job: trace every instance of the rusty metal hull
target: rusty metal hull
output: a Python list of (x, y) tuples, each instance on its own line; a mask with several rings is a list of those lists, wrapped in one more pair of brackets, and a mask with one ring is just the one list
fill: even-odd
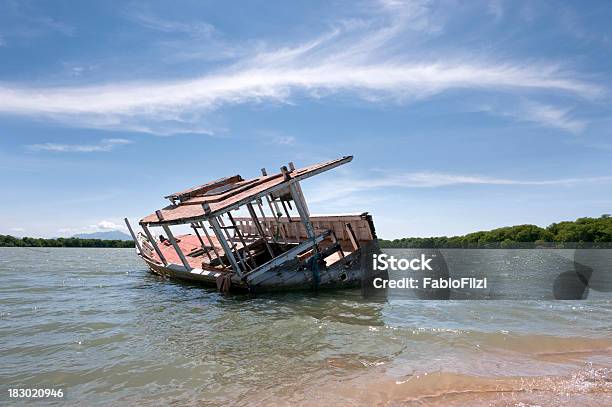
[[(363, 245), (356, 251), (328, 266), (320, 264), (318, 268), (307, 265), (296, 258), (286, 262), (268, 271), (249, 284), (241, 280), (236, 275), (231, 275), (231, 282), (230, 291), (247, 291), (253, 293), (276, 291), (332, 289), (354, 288), (371, 285), (371, 280), (379, 275), (372, 270), (372, 255), (381, 252), (376, 239)], [(213, 272), (196, 269), (189, 271), (184, 267), (174, 264), (166, 266), (156, 263), (141, 255), (152, 273), (167, 278), (195, 283), (210, 287), (218, 287), (217, 282), (221, 274)]]

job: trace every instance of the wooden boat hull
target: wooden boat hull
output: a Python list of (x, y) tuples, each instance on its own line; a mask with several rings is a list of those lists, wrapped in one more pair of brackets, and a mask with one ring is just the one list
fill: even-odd
[[(372, 281), (372, 255), (380, 251), (371, 215), (366, 212), (346, 214), (311, 215), (300, 185), (301, 181), (350, 162), (353, 156), (346, 156), (298, 169), (291, 163), (281, 167), (279, 173), (268, 175), (264, 168), (261, 176), (247, 180), (238, 175), (223, 178), (166, 196), (172, 203), (138, 221), (144, 233), (136, 235), (126, 217), (126, 225), (135, 242), (138, 252), (153, 273), (170, 278), (217, 287), (220, 291), (245, 290), (252, 292), (295, 290), (311, 290), (365, 286)], [(175, 237), (170, 228), (175, 225), (189, 225), (194, 233)], [(165, 234), (156, 239), (148, 228), (161, 227)]]
[[(331, 289), (353, 288), (365, 286), (371, 286), (373, 277), (386, 277), (386, 272), (377, 274), (372, 270), (372, 256), (381, 252), (376, 239), (366, 243), (355, 251), (329, 266), (322, 264), (318, 267), (307, 267), (296, 258), (286, 262), (277, 267), (270, 270), (258, 277), (255, 281), (248, 284), (241, 280), (237, 276), (225, 274), (231, 277), (230, 291), (248, 291), (252, 293), (276, 291)], [(220, 280), (224, 277), (222, 273), (198, 269), (188, 270), (181, 265), (173, 264), (166, 266), (157, 263), (141, 255), (152, 273), (167, 278), (195, 283), (211, 287), (219, 288)]]

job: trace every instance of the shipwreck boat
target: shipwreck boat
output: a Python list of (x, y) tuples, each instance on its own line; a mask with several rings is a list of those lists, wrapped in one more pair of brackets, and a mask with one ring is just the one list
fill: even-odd
[[(372, 268), (372, 254), (380, 252), (372, 218), (367, 212), (355, 214), (311, 216), (300, 185), (300, 181), (350, 162), (353, 157), (347, 156), (296, 170), (292, 162), (278, 173), (269, 175), (263, 168), (259, 177), (246, 180), (239, 175), (231, 176), (166, 196), (171, 204), (140, 220), (140, 225), (144, 233), (135, 233), (126, 217), (125, 221), (136, 244), (137, 253), (153, 273), (166, 277), (215, 286), (221, 291), (247, 290), (251, 292), (278, 290), (315, 289), (353, 287), (370, 284), (374, 274)], [(194, 232), (175, 236), (170, 228), (187, 224)], [(165, 234), (156, 239), (151, 231), (152, 227), (160, 227)]]

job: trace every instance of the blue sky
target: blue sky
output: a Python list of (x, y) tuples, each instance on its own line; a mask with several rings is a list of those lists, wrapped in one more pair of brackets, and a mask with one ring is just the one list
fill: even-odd
[(0, 189), (0, 233), (46, 237), (121, 228), (124, 215), (136, 220), (164, 205), (163, 195), (236, 172), (245, 177), (257, 176), (262, 166), (272, 171), (292, 160), (298, 166), (352, 154), (353, 163), (303, 183), (313, 213), (371, 211), (381, 237), (451, 235), (514, 224), (533, 223), (538, 225), (612, 212), (612, 117), (610, 113), (612, 81), (612, 6), (609, 2), (403, 1), (388, 0), (355, 2), (212, 2), (148, 2), (0, 1)]

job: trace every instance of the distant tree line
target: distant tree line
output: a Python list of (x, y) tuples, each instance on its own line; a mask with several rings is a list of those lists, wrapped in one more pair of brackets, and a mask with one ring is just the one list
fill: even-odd
[[(417, 238), (413, 237), (391, 240), (379, 239), (381, 248), (502, 248), (525, 247), (612, 247), (612, 216), (605, 214), (598, 218), (581, 217), (575, 221), (569, 221), (554, 223), (545, 228), (534, 225), (521, 225), (499, 228), (488, 231), (479, 231), (461, 236)], [(19, 238), (8, 235), (0, 235), (0, 247), (67, 247), (134, 248), (134, 241), (71, 238), (64, 238), (48, 239), (27, 237)]]
[(130, 240), (126, 241), (120, 240), (85, 239), (72, 237), (70, 238), (62, 238), (48, 239), (27, 237), (19, 238), (8, 235), (0, 235), (0, 247), (74, 247), (107, 248), (134, 248), (134, 242)]
[(385, 248), (511, 248), (534, 247), (612, 247), (612, 216), (605, 214), (598, 218), (581, 217), (575, 221), (566, 221), (552, 224), (545, 228), (527, 224), (499, 228), (488, 231), (479, 231), (461, 236), (417, 238), (413, 237), (391, 240), (380, 239), (380, 247)]

